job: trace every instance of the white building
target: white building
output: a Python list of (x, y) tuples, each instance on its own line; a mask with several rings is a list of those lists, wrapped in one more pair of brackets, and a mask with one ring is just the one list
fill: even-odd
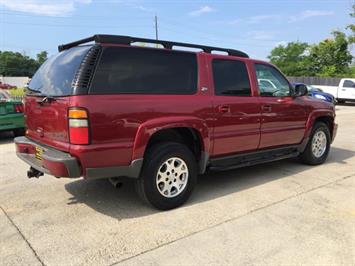
[(30, 78), (28, 77), (8, 77), (0, 76), (0, 82), (4, 84), (7, 84), (21, 88), (27, 86), (30, 80)]

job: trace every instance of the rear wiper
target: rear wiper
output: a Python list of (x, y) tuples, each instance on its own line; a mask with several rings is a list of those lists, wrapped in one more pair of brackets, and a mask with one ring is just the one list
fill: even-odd
[(40, 96), (41, 92), (40, 89), (43, 87), (41, 87), (36, 90), (37, 89), (32, 89), (28, 87), (27, 86), (26, 91), (29, 92), (31, 94), (37, 94), (35, 95), (39, 94)]
[(56, 100), (55, 97), (50, 96), (46, 96), (40, 100), (35, 101), (40, 105), (43, 105), (45, 103), (51, 103), (51, 102)]

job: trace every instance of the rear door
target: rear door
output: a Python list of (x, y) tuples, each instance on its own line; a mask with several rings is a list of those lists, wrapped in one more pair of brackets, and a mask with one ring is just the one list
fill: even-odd
[(355, 99), (355, 80), (351, 79), (344, 79), (346, 80), (342, 80), (342, 84), (340, 84), (340, 85), (338, 93), (338, 98), (341, 99)]
[(270, 80), (276, 87), (272, 90), (263, 90), (259, 84), (259, 100), (261, 104), (261, 135), (259, 147), (260, 149), (285, 145), (288, 145), (300, 143), (304, 135), (307, 118), (307, 112), (301, 97), (291, 97), (291, 86), (284, 76), (275, 68), (271, 65), (259, 63), (254, 63), (257, 79)]
[(212, 69), (212, 73), (214, 92), (213, 104), (215, 116), (214, 124), (213, 145), (213, 156), (225, 155), (257, 149), (259, 143), (260, 133), (260, 106), (257, 97), (253, 97), (248, 69), (246, 62), (241, 60), (216, 58), (210, 57), (210, 69)]
[(73, 92), (72, 84), (78, 69), (84, 57), (90, 48), (90, 46), (78, 46), (61, 52), (47, 60), (36, 73), (30, 82), (27, 94), (25, 98), (25, 121), (28, 132), (27, 136), (32, 139), (64, 151), (69, 151), (69, 146), (68, 121), (67, 116), (70, 103), (70, 99)]

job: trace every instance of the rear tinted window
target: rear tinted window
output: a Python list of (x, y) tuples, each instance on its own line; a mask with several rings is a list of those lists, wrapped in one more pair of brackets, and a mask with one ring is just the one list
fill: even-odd
[(245, 63), (240, 61), (230, 60), (224, 60), (216, 59), (212, 61), (213, 70), (213, 74), (215, 90), (216, 95), (244, 96), (251, 96), (251, 89), (249, 80), (248, 73)]
[(157, 49), (137, 48), (107, 47), (103, 51), (102, 55), (97, 67), (90, 89), (90, 93), (95, 94), (192, 94), (196, 92), (197, 84), (197, 67), (196, 54), (183, 52), (158, 50)]
[(55, 96), (63, 96), (72, 94), (72, 82), (77, 71), (80, 65), (83, 58), (91, 47), (92, 46), (82, 46), (80, 47), (75, 47), (68, 50), (63, 51), (53, 56), (46, 61), (38, 70), (33, 77), (28, 87), (32, 91), (38, 92), (44, 95)]

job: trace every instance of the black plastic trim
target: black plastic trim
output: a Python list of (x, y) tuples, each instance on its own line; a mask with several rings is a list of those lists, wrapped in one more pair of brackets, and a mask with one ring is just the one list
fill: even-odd
[(92, 179), (101, 178), (123, 177), (139, 178), (140, 173), (143, 163), (143, 159), (144, 158), (140, 159), (133, 160), (131, 164), (127, 166), (106, 167), (102, 168), (87, 168), (86, 171), (84, 178)]
[(209, 169), (218, 171), (225, 170), (233, 169), (242, 167), (255, 165), (265, 163), (279, 160), (296, 157), (298, 156), (303, 148), (302, 145), (288, 146), (270, 149), (260, 150), (255, 152), (243, 153), (234, 155), (215, 158), (211, 159), (210, 162)]
[(87, 95), (93, 78), (96, 67), (102, 51), (102, 47), (98, 45), (94, 45), (87, 53), (83, 59), (76, 73), (72, 83), (73, 93), (73, 95)]
[[(74, 178), (81, 176), (81, 170), (77, 159), (73, 157), (69, 154), (43, 145), (38, 143), (31, 140), (26, 137), (18, 137), (14, 139), (16, 144), (26, 144), (34, 146), (37, 146), (45, 150), (41, 157), (45, 160), (55, 162), (63, 163), (66, 168), (68, 173), (68, 177)], [(24, 161), (39, 171), (49, 174), (51, 174), (49, 170), (40, 165), (39, 161), (38, 161), (33, 154), (19, 153), (17, 151), (17, 156)]]

